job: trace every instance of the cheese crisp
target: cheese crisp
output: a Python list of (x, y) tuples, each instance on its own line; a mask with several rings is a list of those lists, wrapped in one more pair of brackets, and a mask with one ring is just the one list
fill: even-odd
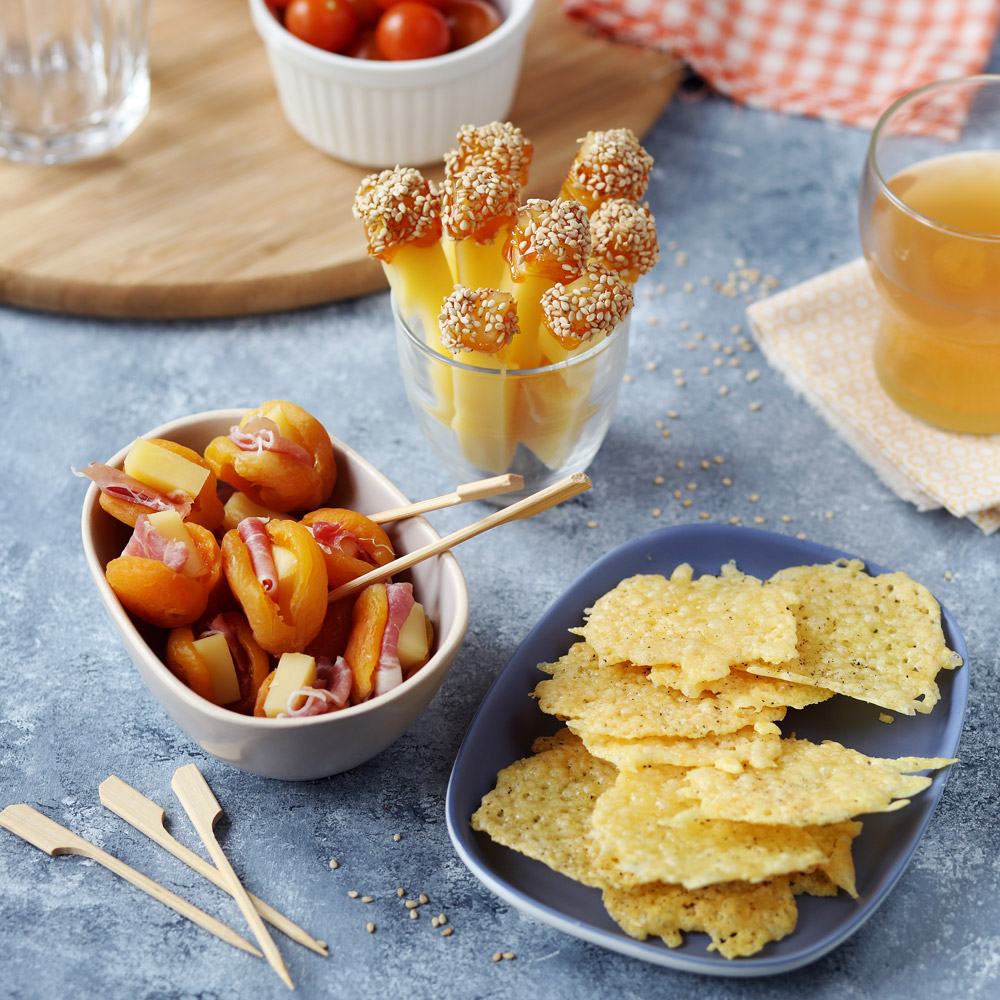
[(796, 622), (789, 608), (796, 596), (782, 585), (768, 584), (738, 571), (733, 563), (723, 567), (719, 577), (704, 575), (693, 581), (693, 567), (684, 563), (676, 568), (669, 579), (656, 575), (638, 575), (622, 581), (615, 589), (601, 597), (588, 613), (586, 624), (578, 631), (596, 651), (602, 664), (628, 660), (637, 665), (674, 664), (681, 668), (679, 688), (688, 695), (698, 695), (704, 682), (727, 675), (731, 667), (750, 660), (781, 664), (796, 657)]
[(776, 722), (784, 717), (785, 707), (765, 707), (749, 704), (737, 707), (727, 695), (688, 698), (678, 691), (651, 684), (643, 668), (620, 662), (599, 666), (596, 654), (587, 643), (577, 643), (555, 663), (540, 666), (553, 677), (538, 684), (534, 692), (542, 711), (568, 721), (574, 730), (631, 739), (662, 736), (698, 737), (734, 732), (758, 722)]
[[(789, 707), (799, 709), (833, 698), (833, 692), (810, 685), (750, 674), (740, 669), (733, 669), (728, 675), (701, 683), (702, 691), (719, 696), (737, 708)], [(679, 689), (682, 682), (680, 668), (670, 665), (655, 665), (649, 668), (649, 680), (658, 686)]]
[(537, 754), (516, 762), (498, 773), (496, 788), (486, 795), (471, 820), (472, 828), (487, 833), (494, 841), (544, 863), (553, 869), (586, 885), (598, 887), (634, 885), (637, 880), (616, 870), (614, 865), (599, 860), (590, 832), (590, 820), (594, 802), (601, 793), (613, 785), (616, 771), (613, 765), (588, 754), (577, 738), (562, 729), (558, 735), (535, 742)]
[(686, 769), (668, 766), (655, 766), (636, 771), (622, 771), (611, 789), (601, 795), (594, 808), (592, 824), (601, 860), (635, 876), (640, 882), (674, 882), (690, 889), (727, 881), (758, 882), (778, 875), (824, 867), (833, 855), (839, 837), (849, 831), (846, 827), (806, 826), (685, 818), (690, 803), (683, 797)]
[(792, 606), (798, 630), (797, 657), (786, 663), (750, 662), (746, 668), (755, 673), (819, 686), (857, 699), (910, 715), (929, 712), (941, 697), (935, 679), (939, 670), (959, 667), (962, 659), (946, 646), (940, 621), (940, 606), (927, 589), (902, 573), (868, 576), (861, 561), (853, 560), (824, 565), (795, 567), (779, 571), (771, 579), (794, 590), (799, 598)]
[(780, 729), (772, 723), (759, 723), (753, 727), (747, 727), (732, 734), (691, 739), (680, 737), (649, 737), (641, 739), (627, 740), (600, 734), (580, 733), (585, 747), (594, 756), (610, 761), (620, 770), (635, 770), (652, 764), (667, 764), (686, 767), (713, 766), (722, 770), (740, 773), (746, 765), (753, 767), (773, 767), (781, 749)]
[(685, 819), (715, 819), (800, 826), (835, 823), (865, 813), (893, 811), (907, 804), (910, 796), (926, 788), (932, 779), (907, 772), (940, 768), (956, 762), (952, 759), (907, 757), (893, 760), (869, 757), (830, 740), (818, 745), (802, 739), (783, 739), (781, 753), (773, 769), (746, 771), (735, 776), (704, 765), (686, 771), (677, 795), (691, 806), (679, 814)]

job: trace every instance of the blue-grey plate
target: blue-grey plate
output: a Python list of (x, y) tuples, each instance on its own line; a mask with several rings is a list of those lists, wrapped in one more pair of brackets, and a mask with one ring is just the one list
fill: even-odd
[[(677, 564), (688, 561), (697, 573), (717, 573), (723, 564), (734, 558), (740, 570), (764, 579), (783, 567), (832, 561), (850, 554), (782, 535), (742, 527), (693, 525), (663, 529), (625, 543), (596, 562), (548, 608), (493, 684), (472, 721), (456, 759), (448, 787), (446, 812), (450, 837), (464, 863), (495, 894), (534, 917), (578, 937), (628, 955), (679, 970), (725, 976), (747, 977), (780, 973), (806, 965), (832, 950), (862, 926), (900, 878), (928, 825), (947, 779), (947, 770), (935, 773), (931, 785), (902, 810), (863, 817), (864, 827), (854, 847), (859, 900), (841, 893), (835, 898), (798, 897), (799, 919), (795, 932), (746, 959), (727, 960), (707, 950), (708, 936), (688, 933), (681, 948), (669, 949), (658, 938), (640, 942), (625, 935), (605, 913), (599, 891), (579, 884), (522, 855), (498, 845), (470, 828), (469, 819), (503, 767), (529, 754), (533, 739), (555, 731), (561, 723), (540, 712), (530, 694), (542, 676), (535, 665), (556, 660), (577, 639), (566, 630), (582, 623), (583, 610), (622, 579), (637, 573), (670, 573)], [(879, 707), (841, 697), (787, 715), (782, 730), (816, 741), (830, 738), (875, 757), (956, 755), (968, 691), (967, 650), (955, 619), (942, 607), (942, 623), (948, 645), (960, 654), (966, 666), (938, 674), (942, 698), (930, 715), (897, 716), (891, 725), (878, 721)], [(887, 572), (884, 568), (868, 562), (871, 573)]]

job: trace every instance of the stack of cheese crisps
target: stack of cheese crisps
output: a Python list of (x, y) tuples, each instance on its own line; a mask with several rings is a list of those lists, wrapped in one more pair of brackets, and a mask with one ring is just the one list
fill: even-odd
[(707, 932), (711, 948), (729, 959), (752, 954), (795, 929), (798, 893), (833, 897), (840, 889), (856, 897), (852, 844), (862, 827), (856, 816), (901, 808), (932, 779), (915, 773), (953, 763), (943, 758), (876, 759), (831, 741), (815, 744), (780, 731), (787, 710), (821, 702), (839, 693), (909, 715), (930, 711), (939, 697), (935, 674), (960, 664), (941, 631), (939, 606), (927, 590), (901, 573), (869, 576), (859, 560), (784, 569), (765, 583), (730, 566), (696, 579), (686, 563), (668, 577), (644, 575), (626, 579), (589, 609), (577, 643), (555, 663), (539, 665), (549, 676), (534, 692), (542, 711), (566, 721), (566, 728), (535, 742), (532, 755), (504, 769), (472, 818), (473, 828), (603, 893), (604, 907), (627, 934), (640, 939), (653, 936), (676, 948), (685, 932)]

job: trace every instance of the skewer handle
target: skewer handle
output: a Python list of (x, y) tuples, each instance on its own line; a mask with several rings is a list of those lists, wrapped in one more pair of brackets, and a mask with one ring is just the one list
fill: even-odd
[[(215, 867), (175, 838), (164, 827), (165, 809), (113, 774), (99, 785), (100, 798), (103, 805), (218, 887), (228, 892), (228, 883)], [(297, 942), (326, 958), (329, 953), (327, 947), (269, 904), (248, 892), (251, 902), (259, 914), (273, 926)]]
[(356, 578), (330, 592), (327, 599), (331, 603), (342, 598), (358, 593), (370, 584), (407, 569), (425, 559), (445, 551), (464, 541), (492, 528), (514, 520), (529, 518), (590, 488), (592, 483), (584, 473), (576, 473), (476, 522)]
[(475, 500), (488, 498), (517, 490), (523, 488), (523, 478), (519, 475), (509, 473), (457, 486), (455, 491), (441, 496), (390, 509), (369, 515), (369, 520), (380, 524), (422, 514)]
[(295, 988), (281, 956), (260, 916), (252, 904), (246, 891), (215, 836), (213, 826), (222, 809), (196, 764), (192, 763), (177, 769), (170, 784), (204, 843), (220, 873), (226, 881), (226, 889), (233, 896), (250, 926), (265, 956), (275, 971), (290, 989)]
[(50, 855), (75, 854), (90, 858), (216, 936), (225, 942), (262, 958), (261, 952), (233, 930), (178, 895), (81, 837), (26, 804), (16, 804), (5, 807), (0, 814), (0, 825)]

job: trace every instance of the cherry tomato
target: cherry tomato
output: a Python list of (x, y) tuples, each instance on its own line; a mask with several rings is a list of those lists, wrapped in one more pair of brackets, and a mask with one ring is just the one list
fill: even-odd
[(442, 11), (448, 24), (451, 34), (451, 51), (463, 48), (481, 39), (497, 28), (502, 22), (502, 18), (496, 7), (487, 0), (448, 0)]
[(429, 58), (443, 54), (448, 51), (450, 35), (447, 23), (441, 11), (425, 3), (414, 0), (402, 0), (385, 11), (376, 27), (376, 38), (379, 48), (387, 60), (405, 60)]
[[(385, 10), (405, 0), (374, 0), (372, 1), (384, 10)], [(450, 0), (419, 0), (429, 5), (440, 8), (444, 7)]]
[(354, 6), (347, 0), (290, 0), (285, 13), (285, 27), (294, 35), (303, 41), (327, 51), (338, 52), (350, 44), (356, 32), (358, 19)]
[(343, 51), (343, 55), (355, 58), (380, 61), (384, 62), (385, 58), (378, 47), (374, 30), (366, 27), (357, 33), (353, 42)]
[(354, 7), (358, 17), (358, 24), (359, 28), (374, 28), (382, 12), (383, 8), (374, 0), (349, 0)]

